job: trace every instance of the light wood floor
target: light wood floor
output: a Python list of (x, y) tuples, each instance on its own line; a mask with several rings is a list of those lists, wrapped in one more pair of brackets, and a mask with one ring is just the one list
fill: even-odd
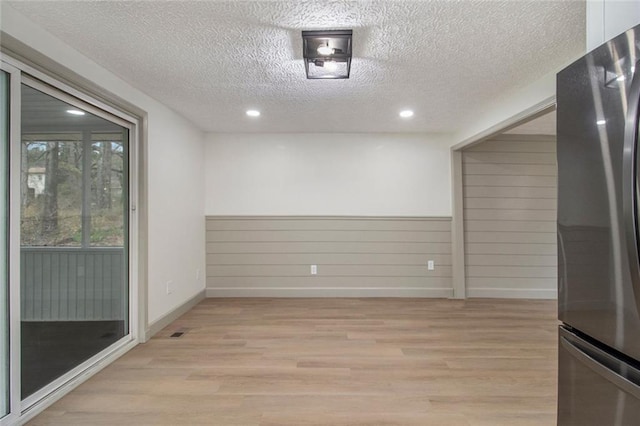
[[(479, 299), (465, 301), (422, 299), (207, 299), (144, 345), (135, 348), (34, 419), (32, 425), (435, 425), (495, 426), (500, 425), (554, 425), (556, 412), (557, 337), (556, 302)], [(176, 329), (187, 331), (181, 338), (169, 338)]]

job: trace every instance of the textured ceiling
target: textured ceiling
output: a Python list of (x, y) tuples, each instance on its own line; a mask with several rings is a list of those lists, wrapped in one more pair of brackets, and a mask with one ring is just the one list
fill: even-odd
[[(452, 132), (469, 122), (482, 107), (562, 66), (585, 51), (585, 6), (583, 1), (512, 0), (508, 1), (422, 1), (85, 1), (8, 1), (12, 7), (96, 62), (193, 121), (204, 130), (215, 132)], [(302, 58), (301, 30), (353, 28), (353, 57), (351, 78), (347, 80), (306, 80)], [(416, 110), (412, 120), (401, 120), (397, 114), (402, 107)], [(251, 107), (263, 112), (259, 119), (251, 119), (243, 113)]]

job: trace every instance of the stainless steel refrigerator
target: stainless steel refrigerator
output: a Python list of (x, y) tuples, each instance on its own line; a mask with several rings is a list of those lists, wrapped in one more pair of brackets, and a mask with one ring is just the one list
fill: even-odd
[(599, 47), (560, 72), (557, 77), (558, 234), (558, 309), (560, 322), (559, 342), (558, 425), (594, 426), (623, 425), (640, 425), (640, 345), (639, 170), (640, 150), (638, 142), (640, 91), (640, 25)]

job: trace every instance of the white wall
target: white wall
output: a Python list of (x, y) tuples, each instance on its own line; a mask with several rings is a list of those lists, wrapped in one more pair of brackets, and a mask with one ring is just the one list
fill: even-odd
[[(204, 279), (195, 280), (197, 268), (204, 272), (204, 203), (201, 195), (204, 191), (203, 178), (203, 133), (191, 123), (165, 106), (138, 90), (48, 33), (2, 2), (1, 27), (3, 31), (48, 57), (107, 90), (144, 110), (148, 113), (148, 176), (149, 242), (148, 263), (149, 322), (153, 322), (204, 289)], [(174, 281), (174, 292), (170, 295), (165, 294), (167, 280)]]
[(280, 215), (351, 216), (451, 216), (450, 158), (447, 139), (436, 135), (360, 134), (208, 134), (206, 140), (206, 215)]
[(587, 51), (589, 51), (640, 23), (640, 1), (636, 0), (587, 0), (587, 32), (586, 37)]
[[(205, 240), (204, 203), (203, 197), (204, 189), (204, 158), (203, 134), (191, 124), (169, 109), (158, 103), (156, 108), (145, 107), (149, 113), (149, 164), (148, 187), (149, 209), (148, 270), (149, 289), (148, 294), (150, 324), (204, 289), (205, 256), (204, 251)], [(172, 294), (166, 295), (166, 283), (169, 279), (172, 283)], [(196, 270), (200, 270), (200, 277), (196, 280)]]
[(461, 149), (467, 145), (500, 132), (505, 128), (513, 125), (540, 111), (553, 105), (555, 101), (556, 87), (556, 70), (528, 85), (498, 98), (495, 102), (479, 108), (473, 121), (458, 130), (455, 135), (451, 138), (450, 143), (453, 149)]

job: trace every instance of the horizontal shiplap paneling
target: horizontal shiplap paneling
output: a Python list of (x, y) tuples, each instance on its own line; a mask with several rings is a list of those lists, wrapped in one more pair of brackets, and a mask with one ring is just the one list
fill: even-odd
[(500, 169), (502, 165), (506, 165), (508, 167), (512, 167), (516, 165), (547, 165), (555, 161), (556, 153), (542, 153), (520, 152), (500, 152), (496, 151), (490, 152), (475, 152), (471, 151), (466, 153), (464, 161), (468, 165), (475, 164), (494, 164), (496, 169)]
[[(306, 265), (315, 264), (348, 265), (354, 264), (365, 265), (424, 265), (424, 254), (390, 253), (317, 253), (214, 253), (207, 255), (207, 263), (218, 265), (259, 265), (280, 264), (284, 261), (288, 264), (299, 264)], [(440, 265), (449, 265), (451, 258), (449, 254), (430, 254), (429, 259)]]
[(466, 261), (467, 266), (557, 266), (557, 258), (556, 254), (548, 255), (530, 255), (524, 254), (520, 255), (514, 254), (497, 256), (490, 254), (467, 254)]
[(444, 243), (436, 242), (430, 243), (422, 242), (351, 242), (347, 241), (335, 242), (258, 242), (249, 241), (245, 242), (207, 242), (207, 253), (362, 253), (395, 254), (399, 253), (408, 254), (420, 253), (425, 254), (442, 254), (451, 252), (451, 243)]
[(277, 230), (307, 230), (312, 229), (355, 231), (450, 231), (450, 220), (446, 218), (431, 218), (427, 221), (410, 218), (379, 219), (373, 218), (334, 218), (320, 217), (305, 217), (304, 219), (286, 216), (246, 217), (235, 216), (229, 217), (216, 216), (214, 220), (206, 220), (206, 231), (222, 231), (226, 230), (239, 231), (256, 230), (260, 231)]
[[(467, 153), (488, 152), (511, 152), (522, 153), (526, 152), (531, 153), (556, 153), (556, 144), (555, 137), (551, 136), (529, 135), (517, 135), (513, 136), (507, 135), (503, 135), (493, 139), (485, 141), (470, 148), (464, 151)], [(505, 140), (509, 142), (508, 144), (503, 143)]]
[(517, 254), (518, 255), (557, 255), (556, 248), (551, 244), (532, 244), (528, 242), (521, 242), (517, 243), (465, 243), (465, 251), (467, 255), (478, 254), (503, 255)]
[(466, 186), (465, 189), (466, 196), (475, 198), (479, 197), (498, 198), (504, 197), (507, 198), (531, 198), (531, 197), (539, 199), (557, 199), (557, 189), (555, 186), (551, 187), (534, 187), (502, 186)]
[(552, 188), (557, 186), (557, 178), (549, 176), (528, 176), (512, 175), (493, 174), (489, 175), (463, 175), (463, 182), (465, 186), (500, 187), (519, 187)]
[(472, 220), (495, 221), (547, 221), (556, 224), (557, 214), (555, 209), (541, 210), (511, 209), (465, 209), (465, 220)]
[(365, 290), (375, 288), (384, 290), (397, 288), (421, 290), (437, 289), (445, 291), (447, 295), (451, 285), (451, 277), (433, 277), (428, 280), (431, 287), (426, 287), (424, 277), (407, 276), (390, 278), (385, 276), (323, 276), (319, 267), (319, 275), (302, 277), (295, 276), (291, 277), (238, 276), (234, 277), (224, 277), (224, 286), (208, 286), (208, 292), (221, 288), (230, 289), (239, 288), (248, 289), (253, 288), (274, 289), (278, 288), (305, 289), (361, 289)]
[[(402, 296), (448, 297), (452, 296), (451, 243), (450, 218), (294, 217), (223, 217), (209, 216), (206, 223), (207, 295), (212, 296)], [(427, 268), (428, 259), (434, 261), (435, 269), (431, 271)], [(311, 264), (317, 265), (317, 275), (310, 275)]]
[(530, 135), (503, 135), (494, 139), (478, 144), (463, 152), (464, 209), (465, 229), (465, 266), (467, 293), (470, 297), (555, 297), (557, 282), (556, 220), (557, 202), (557, 170), (555, 154), (555, 137)]
[(247, 231), (239, 230), (207, 231), (206, 237), (207, 241), (224, 242), (355, 242), (397, 242), (401, 243), (408, 242), (424, 242), (427, 238), (433, 242), (443, 242), (447, 243), (451, 241), (450, 231), (384, 231), (372, 230), (364, 232), (360, 230), (282, 230), (275, 231), (253, 230)]
[(506, 221), (484, 220), (466, 220), (466, 231), (501, 231), (524, 232), (541, 232), (556, 233), (556, 221), (537, 221), (533, 220), (523, 221)]
[(556, 234), (551, 232), (528, 232), (506, 231), (492, 231), (488, 232), (482, 231), (470, 231), (465, 234), (465, 239), (467, 243), (513, 243), (518, 244), (524, 242), (528, 244), (553, 244), (556, 240)]
[(555, 199), (537, 198), (528, 198), (484, 197), (467, 197), (466, 202), (467, 209), (488, 209), (511, 210), (520, 210), (524, 209), (529, 210), (557, 210), (557, 202)]
[(516, 175), (523, 173), (532, 176), (555, 176), (556, 172), (556, 166), (540, 164), (501, 164), (497, 168), (495, 164), (477, 163), (468, 163), (466, 167), (469, 174), (478, 175)]
[[(427, 271), (427, 265), (383, 265), (361, 264), (344, 264), (338, 265), (322, 264), (317, 270), (326, 276), (381, 276), (386, 277), (409, 276), (424, 277), (429, 272), (430, 277), (438, 276), (451, 277), (451, 266), (440, 266), (434, 271)], [(239, 265), (207, 265), (207, 277), (252, 276), (263, 277), (267, 276), (276, 277), (294, 276), (305, 277), (310, 275), (310, 266), (306, 264), (300, 264), (250, 265), (243, 264)]]

